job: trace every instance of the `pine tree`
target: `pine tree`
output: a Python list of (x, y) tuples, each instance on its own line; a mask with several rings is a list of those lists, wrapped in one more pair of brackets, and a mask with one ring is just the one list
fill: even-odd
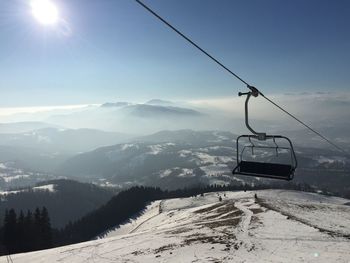
[(15, 212), (13, 208), (8, 211), (6, 210), (5, 214), (4, 223), (4, 237), (3, 244), (4, 244), (6, 248), (8, 253), (15, 253), (17, 249), (17, 241), (16, 232), (17, 217)]
[(52, 245), (52, 232), (49, 215), (48, 211), (46, 207), (43, 207), (41, 211), (41, 215), (40, 219), (41, 223), (41, 243), (44, 249), (45, 248), (50, 248)]
[(25, 219), (25, 225), (26, 233), (24, 237), (25, 249), (25, 251), (30, 251), (34, 250), (34, 243), (33, 243), (35, 235), (34, 228), (33, 215), (31, 211), (29, 210), (28, 209)]
[(34, 214), (34, 218), (32, 226), (33, 228), (33, 248), (34, 250), (38, 250), (41, 249), (42, 245), (41, 239), (42, 241), (41, 226), (41, 213), (39, 208), (36, 208)]
[(19, 215), (18, 218), (16, 228), (17, 246), (18, 246), (17, 249), (18, 252), (22, 252), (24, 251), (26, 246), (25, 237), (26, 232), (25, 225), (25, 217), (23, 211), (21, 210)]

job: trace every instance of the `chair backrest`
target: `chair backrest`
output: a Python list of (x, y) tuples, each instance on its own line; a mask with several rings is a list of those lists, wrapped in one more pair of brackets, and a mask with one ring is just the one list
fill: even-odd
[[(297, 162), (294, 151), (293, 146), (290, 140), (286, 137), (278, 135), (267, 135), (265, 140), (273, 139), (272, 140), (275, 146), (257, 145), (252, 142), (252, 139), (259, 139), (254, 135), (242, 135), (237, 138), (237, 165), (232, 173), (257, 177), (272, 178), (274, 179), (291, 180), (293, 179), (295, 170), (297, 166)], [(270, 159), (265, 158), (259, 158), (255, 159), (256, 152), (259, 155), (254, 149), (258, 149), (263, 150), (261, 155), (264, 155), (264, 150), (275, 150), (276, 152), (277, 161), (279, 162), (283, 160), (288, 163), (278, 163)], [(242, 151), (239, 150), (239, 140), (242, 138), (247, 138), (250, 145), (243, 147)], [(246, 149), (251, 149), (254, 158), (245, 158)], [(281, 147), (276, 144), (276, 139), (283, 140), (288, 146)], [(284, 159), (285, 156), (278, 154), (278, 152), (283, 150), (287, 152), (287, 158), (288, 159)]]

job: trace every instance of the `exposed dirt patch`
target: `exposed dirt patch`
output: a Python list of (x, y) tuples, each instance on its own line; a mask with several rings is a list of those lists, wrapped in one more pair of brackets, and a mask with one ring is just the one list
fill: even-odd
[(262, 223), (258, 217), (253, 215), (251, 218), (251, 224), (262, 224)]
[(248, 252), (250, 252), (254, 250), (255, 250), (255, 245), (253, 244), (248, 250)]
[(211, 211), (216, 209), (221, 206), (224, 206), (226, 202), (221, 202), (223, 203), (219, 203), (206, 208), (201, 209), (196, 211), (193, 212), (195, 213), (207, 213)]
[(224, 240), (224, 239), (212, 236), (197, 236), (193, 237), (190, 237), (184, 240), (184, 245), (190, 245), (194, 243), (202, 243), (219, 244), (226, 244), (227, 242), (227, 240)]
[(145, 252), (141, 251), (135, 251), (130, 254), (132, 254), (136, 256), (145, 254)]
[(202, 223), (202, 225), (213, 229), (214, 228), (222, 227), (227, 226), (237, 226), (239, 224), (240, 220), (240, 218), (238, 217), (236, 218), (232, 218), (220, 220), (210, 222), (206, 223)]
[(233, 210), (235, 211), (222, 217), (219, 218), (222, 219), (226, 219), (239, 217), (243, 215), (245, 213), (240, 210), (236, 208), (237, 209)]
[(264, 212), (264, 210), (260, 208), (250, 208), (250, 211), (254, 212), (252, 213), (254, 214), (258, 214)]
[(166, 232), (168, 233), (173, 234), (178, 234), (185, 233), (191, 230), (191, 229), (184, 227), (180, 228), (174, 230)]
[(233, 202), (225, 202), (225, 204), (216, 208), (216, 209), (211, 210), (212, 214), (211, 215), (204, 218), (206, 220), (211, 220), (220, 217), (220, 219), (226, 219), (233, 218), (239, 216), (243, 214), (240, 210), (235, 207)]
[(256, 216), (254, 214), (251, 218), (250, 225), (249, 229), (251, 230), (256, 229), (263, 225), (263, 222)]
[(221, 263), (224, 262), (220, 259), (210, 258), (208, 257), (205, 259), (209, 262), (216, 263)]
[(213, 214), (215, 215), (208, 216), (203, 219), (205, 220), (212, 220), (217, 219), (219, 215), (217, 214)]
[(166, 245), (158, 248), (154, 250), (154, 253), (156, 254), (169, 250), (171, 250), (178, 245), (174, 244), (168, 244), (170, 245)]
[(234, 202), (225, 202), (225, 204), (226, 205), (222, 206), (216, 210), (218, 214), (225, 214), (231, 211), (236, 210), (238, 209), (235, 206)]
[(315, 205), (302, 204), (298, 204), (299, 207), (304, 209), (313, 210), (317, 210), (320, 208), (315, 206)]

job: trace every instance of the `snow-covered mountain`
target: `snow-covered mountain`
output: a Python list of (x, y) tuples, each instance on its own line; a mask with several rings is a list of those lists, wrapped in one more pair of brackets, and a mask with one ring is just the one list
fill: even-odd
[[(53, 128), (52, 127), (14, 133), (4, 133), (0, 132), (0, 163), (7, 163), (19, 169), (34, 172), (48, 173), (52, 174), (53, 170), (59, 165), (68, 158), (79, 153), (93, 150), (99, 147), (128, 141), (132, 136), (116, 132), (107, 132), (99, 130), (87, 129), (75, 129)], [(0, 174), (0, 177), (7, 178), (19, 174), (7, 171), (6, 174)], [(26, 128), (32, 127), (31, 123), (23, 126)], [(0, 178), (0, 189), (2, 184)], [(21, 185), (12, 185), (16, 187)]]
[[(230, 192), (210, 193), (199, 196), (188, 198), (161, 200), (151, 203), (140, 217), (107, 233), (105, 237), (92, 241), (41, 251), (12, 255), (9, 260), (18, 263), (24, 263), (33, 262), (37, 263), (56, 262), (82, 263), (91, 262), (101, 263), (114, 262), (328, 262), (350, 262), (350, 213), (349, 200), (309, 193), (279, 190), (264, 190), (255, 192)], [(0, 260), (6, 261), (6, 257), (1, 257)], [(258, 199), (254, 198), (256, 192)]]
[[(170, 189), (176, 189), (201, 184), (249, 183), (271, 183), (271, 180), (257, 180), (251, 177), (233, 176), (232, 171), (236, 163), (236, 148), (235, 143), (236, 135), (230, 132), (208, 131), (180, 130), (176, 131), (164, 131), (138, 138), (133, 142), (100, 148), (93, 151), (77, 155), (69, 159), (59, 167), (59, 172), (65, 176), (73, 175), (83, 178), (104, 179), (113, 184), (125, 185), (140, 184), (160, 187)], [(301, 148), (297, 147), (297, 154), (299, 165), (294, 182), (307, 183), (319, 189), (327, 189), (343, 193), (347, 191), (350, 179), (347, 175), (350, 170), (350, 159), (336, 152), (323, 149)], [(264, 153), (264, 159), (275, 158), (275, 152)], [(284, 157), (280, 152), (278, 158)]]
[(8, 134), (12, 134), (29, 132), (34, 130), (50, 128), (61, 128), (56, 125), (50, 124), (43, 122), (27, 121), (25, 122), (16, 122), (4, 123), (0, 123), (0, 134), (4, 133)]
[(152, 133), (166, 129), (174, 129), (195, 128), (199, 129), (204, 127), (208, 127), (208, 121), (213, 119), (206, 114), (196, 109), (177, 104), (167, 103), (157, 100), (153, 100), (148, 103), (111, 102), (102, 104), (101, 106), (96, 106), (82, 109), (76, 112), (51, 116), (45, 121), (71, 128), (85, 128), (100, 129), (108, 131), (116, 131), (124, 133), (135, 133), (139, 135), (143, 135)]
[(52, 128), (43, 128), (20, 133), (0, 133), (0, 145), (6, 146), (30, 148), (47, 152), (60, 153), (78, 153), (92, 150), (99, 147), (124, 142), (132, 136), (115, 132), (107, 132), (99, 130), (89, 129), (74, 129)]
[(34, 185), (40, 182), (55, 178), (54, 176), (48, 173), (37, 172), (32, 170), (21, 168), (13, 161), (7, 162), (0, 162), (0, 190), (7, 189), (16, 188), (20, 188), (26, 186)]
[(144, 104), (155, 105), (171, 106), (172, 106), (176, 103), (170, 101), (159, 99), (152, 99), (148, 101)]
[[(101, 185), (116, 186), (120, 187), (140, 184), (171, 189), (182, 188), (200, 184), (253, 183), (270, 183), (271, 181), (235, 176), (231, 174), (236, 162), (236, 135), (230, 132), (218, 131), (170, 130), (158, 132), (151, 135), (129, 139), (125, 134), (86, 129), (59, 129), (49, 128), (18, 134), (0, 134), (0, 162), (8, 168), (0, 170), (0, 188), (23, 186), (31, 182), (36, 183), (46, 176), (45, 180), (62, 176), (76, 179), (92, 181)], [(349, 194), (348, 186), (350, 182), (350, 158), (332, 150), (296, 147), (299, 164), (294, 182), (306, 183), (320, 190), (330, 190), (342, 194)], [(271, 161), (276, 155), (273, 150), (268, 153), (264, 153), (264, 158)], [(280, 151), (277, 158), (283, 157)]]
[[(206, 184), (217, 183), (226, 183), (231, 177), (231, 167), (233, 166), (235, 137), (232, 133), (226, 132), (209, 131), (197, 132), (189, 130), (183, 130), (179, 131), (170, 131), (160, 132), (153, 135), (137, 139), (135, 142), (99, 148), (91, 152), (80, 154), (66, 161), (60, 168), (58, 172), (64, 175), (73, 175), (85, 178), (103, 178), (108, 180), (114, 184), (134, 184), (155, 185), (170, 189), (174, 189), (186, 187), (200, 183)], [(222, 176), (227, 179), (224, 182)]]

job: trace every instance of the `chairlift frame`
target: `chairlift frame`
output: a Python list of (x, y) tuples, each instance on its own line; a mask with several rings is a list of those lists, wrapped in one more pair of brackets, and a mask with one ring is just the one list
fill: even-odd
[[(237, 164), (232, 173), (241, 175), (259, 177), (275, 179), (286, 180), (288, 181), (293, 179), (295, 171), (298, 165), (296, 156), (293, 145), (290, 139), (284, 136), (280, 135), (268, 135), (262, 132), (257, 132), (249, 125), (248, 104), (251, 96), (256, 97), (261, 93), (254, 87), (249, 86), (250, 92), (237, 94), (240, 96), (246, 95), (245, 108), (245, 121), (246, 127), (254, 134), (248, 135), (242, 135), (237, 138), (236, 143), (236, 158)], [(243, 160), (243, 154), (246, 148), (251, 148), (253, 154), (254, 148), (269, 149), (276, 149), (276, 154), (278, 157), (278, 149), (282, 149), (289, 150), (291, 155), (290, 157), (291, 161), (289, 165), (285, 164), (256, 162)], [(265, 146), (255, 145), (252, 141), (252, 139), (257, 139), (255, 140), (262, 141), (273, 140), (274, 146)], [(252, 145), (244, 146), (241, 152), (239, 150), (239, 141), (243, 138), (247, 138)], [(281, 147), (276, 143), (276, 139), (281, 139), (287, 141), (290, 147)]]

